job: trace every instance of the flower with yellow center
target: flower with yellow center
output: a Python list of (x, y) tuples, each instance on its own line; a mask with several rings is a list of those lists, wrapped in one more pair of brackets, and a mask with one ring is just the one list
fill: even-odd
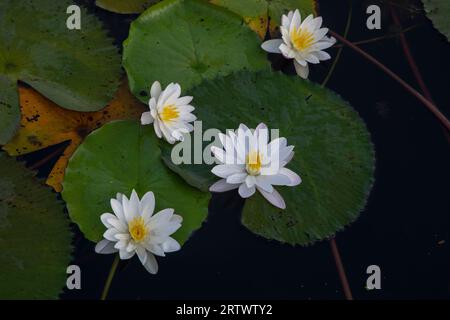
[(147, 271), (155, 275), (158, 270), (158, 266), (155, 256), (165, 256), (165, 253), (170, 252), (178, 251), (180, 247), (179, 243), (170, 236), (181, 227), (182, 220), (181, 216), (174, 214), (174, 209), (166, 209), (154, 214), (155, 200), (153, 192), (146, 192), (141, 201), (136, 193), (133, 189), (130, 199), (121, 194), (117, 194), (116, 199), (111, 199), (111, 205), (113, 213), (105, 213), (100, 216), (101, 220), (107, 229), (104, 234), (104, 239), (97, 243), (95, 251), (101, 254), (108, 254), (118, 252), (121, 259), (129, 259), (136, 254)]
[(312, 14), (302, 21), (299, 10), (290, 11), (287, 15), (282, 15), (282, 24), (280, 27), (282, 39), (274, 39), (266, 41), (262, 44), (262, 48), (266, 51), (272, 53), (279, 53), (288, 59), (294, 59), (294, 64), (297, 74), (304, 79), (308, 78), (309, 72), (308, 63), (317, 64), (321, 61), (331, 59), (330, 55), (323, 50), (328, 48), (335, 44), (336, 40), (332, 37), (327, 37), (328, 28), (321, 28), (323, 18), (319, 17), (314, 18)]
[(151, 97), (149, 101), (149, 105), (150, 111), (144, 112), (141, 117), (141, 121), (142, 125), (147, 125), (153, 123), (156, 135), (160, 138), (164, 137), (171, 144), (183, 139), (183, 134), (193, 131), (193, 127), (190, 122), (195, 121), (196, 117), (191, 113), (195, 108), (189, 104), (194, 98), (189, 96), (180, 97), (181, 93), (181, 89), (180, 85), (176, 83), (172, 83), (167, 86), (165, 90), (162, 90), (160, 84), (157, 80), (152, 86), (150, 92)]
[(224, 148), (212, 147), (211, 150), (220, 164), (216, 165), (211, 171), (222, 179), (213, 184), (209, 190), (213, 192), (222, 192), (237, 189), (241, 197), (246, 198), (250, 197), (258, 190), (270, 203), (279, 208), (284, 209), (286, 205), (283, 199), (273, 186), (279, 185), (290, 186), (296, 186), (301, 183), (301, 179), (296, 173), (284, 167), (290, 162), (294, 154), (292, 146), (287, 146), (287, 142), (285, 138), (279, 138), (272, 140), (269, 144), (269, 137), (268, 128), (262, 123), (253, 131), (241, 123), (237, 132), (228, 132), (227, 135), (219, 134), (219, 138)]

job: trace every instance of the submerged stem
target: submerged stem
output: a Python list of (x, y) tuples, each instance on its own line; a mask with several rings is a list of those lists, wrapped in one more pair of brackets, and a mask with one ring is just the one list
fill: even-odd
[(119, 255), (120, 254), (116, 254), (115, 258), (113, 262), (109, 273), (101, 296), (101, 300), (106, 300), (107, 297), (111, 286), (112, 281), (118, 266), (120, 260)]
[[(343, 47), (339, 47), (338, 51), (331, 67), (326, 77), (322, 83), (321, 87), (325, 87), (328, 82), (330, 79), (334, 71), (342, 53)], [(352, 14), (353, 8), (352, 1), (350, 0), (349, 3), (349, 10), (345, 29), (344, 33), (344, 37), (347, 38), (349, 31), (351, 23), (352, 18)]]
[(396, 74), (372, 56), (346, 39), (340, 35), (330, 30), (330, 34), (339, 40), (339, 41), (355, 51), (378, 67), (401, 85), (410, 93), (425, 105), (435, 116), (442, 124), (446, 129), (450, 131), (450, 122), (442, 112), (431, 102), (402, 79)]

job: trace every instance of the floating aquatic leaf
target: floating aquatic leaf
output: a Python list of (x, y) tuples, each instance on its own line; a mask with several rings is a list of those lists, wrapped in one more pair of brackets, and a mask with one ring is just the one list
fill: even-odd
[(147, 103), (149, 89), (154, 81), (159, 80), (164, 87), (171, 82), (179, 82), (184, 90), (187, 90), (194, 85), (198, 84), (204, 79), (209, 79), (243, 69), (255, 70), (270, 69), (265, 53), (261, 50), (259, 39), (241, 20), (238, 16), (228, 11), (200, 0), (167, 0), (150, 7), (136, 20), (131, 25), (129, 37), (124, 44), (123, 64), (127, 72), (132, 92), (143, 101)]
[(182, 179), (167, 168), (162, 162), (160, 150), (158, 146), (159, 142), (150, 126), (141, 126), (137, 121), (117, 121), (106, 125), (90, 134), (72, 157), (67, 168), (62, 195), (67, 204), (70, 216), (74, 222), (78, 224), (85, 236), (92, 241), (100, 241), (105, 230), (100, 220), (100, 215), (111, 210), (109, 200), (116, 197), (117, 192), (129, 195), (134, 188), (141, 198), (148, 190), (154, 192), (156, 200), (156, 212), (165, 208), (174, 208), (176, 213), (184, 217), (182, 226), (173, 236), (181, 243), (185, 242), (194, 230), (198, 229), (208, 213), (208, 203), (210, 195), (187, 185)]
[(16, 87), (19, 80), (26, 83), (57, 104), (68, 109), (80, 111), (97, 111), (104, 107), (112, 98), (120, 79), (120, 58), (116, 48), (112, 43), (112, 39), (108, 38), (98, 19), (81, 7), (81, 30), (69, 30), (65, 24), (69, 16), (66, 12), (68, 7), (73, 4), (71, 0), (33, 0), (25, 1), (1, 0), (0, 5), (0, 113), (0, 144), (5, 144), (14, 134), (19, 125), (17, 91)]
[(33, 177), (33, 173), (4, 153), (0, 153), (0, 299), (56, 299), (67, 281), (66, 269), (71, 259), (71, 233), (68, 220), (64, 213), (64, 205), (49, 188), (43, 185)]
[[(368, 131), (356, 112), (338, 96), (329, 90), (307, 81), (273, 72), (252, 73), (244, 72), (205, 82), (188, 92), (196, 98), (196, 115), (203, 120), (203, 131), (215, 127), (223, 132), (227, 129), (236, 129), (241, 122), (253, 129), (262, 121), (271, 129), (280, 129), (279, 135), (287, 138), (288, 143), (295, 146), (295, 155), (288, 167), (301, 176), (303, 181), (298, 187), (277, 187), (286, 202), (287, 208), (283, 211), (269, 204), (259, 193), (246, 200), (242, 218), (243, 224), (255, 233), (265, 237), (287, 243), (305, 245), (330, 236), (356, 219), (364, 207), (373, 182), (374, 160), (374, 152)], [(183, 164), (176, 167), (175, 171), (189, 183), (203, 190), (207, 188), (212, 176), (210, 172), (212, 166)], [(165, 162), (170, 162), (169, 151), (164, 150)], [(173, 163), (168, 166), (173, 169)]]

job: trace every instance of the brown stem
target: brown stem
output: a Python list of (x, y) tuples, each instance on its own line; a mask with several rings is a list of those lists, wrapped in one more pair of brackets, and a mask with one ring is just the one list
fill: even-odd
[[(430, 102), (435, 103), (432, 97), (431, 93), (422, 77), (419, 69), (416, 63), (411, 51), (405, 35), (402, 33), (400, 37), (401, 46), (409, 65), (420, 88), (424, 95)], [(400, 20), (394, 8), (391, 6), (391, 15), (394, 22), (399, 28), (403, 28), (402, 27)], [(448, 131), (443, 127), (443, 131), (446, 138), (449, 143), (450, 141), (450, 135)]]
[[(411, 26), (402, 30), (398, 32), (382, 36), (372, 38), (364, 40), (356, 41), (353, 42), (354, 45), (358, 45), (374, 43), (379, 41), (391, 39), (399, 37), (402, 34), (406, 33), (415, 29), (423, 25), (421, 24), (417, 24), (412, 26)], [(339, 44), (333, 46), (333, 48), (340, 48), (344, 46), (345, 45)]]
[(334, 237), (330, 240), (330, 244), (332, 252), (336, 265), (338, 273), (343, 289), (345, 297), (348, 300), (353, 300), (353, 296), (350, 287), (345, 271), (339, 251)]
[[(403, 51), (415, 77), (425, 97), (430, 101), (434, 103), (431, 94), (422, 77), (418, 67), (413, 57), (406, 39), (406, 37), (402, 32), (399, 36)], [(399, 19), (394, 9), (391, 7), (391, 15), (396, 26), (402, 27)]]
[(349, 41), (340, 35), (330, 30), (330, 34), (336, 38), (341, 42), (361, 55), (366, 59), (371, 62), (382, 70), (406, 89), (410, 93), (425, 105), (435, 116), (442, 124), (446, 129), (450, 131), (450, 122), (440, 110), (431, 102), (402, 79), (396, 74), (372, 56)]

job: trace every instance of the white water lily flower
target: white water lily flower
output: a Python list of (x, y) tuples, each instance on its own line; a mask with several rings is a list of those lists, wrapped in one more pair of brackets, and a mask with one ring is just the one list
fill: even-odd
[(317, 64), (321, 61), (327, 60), (331, 58), (329, 54), (323, 50), (328, 48), (336, 43), (335, 38), (325, 36), (328, 32), (328, 28), (321, 28), (323, 18), (319, 17), (314, 18), (312, 14), (302, 21), (299, 10), (289, 12), (287, 16), (285, 15), (282, 16), (282, 25), (280, 28), (283, 39), (274, 39), (266, 41), (262, 44), (262, 48), (266, 51), (272, 53), (281, 53), (286, 59), (294, 59), (294, 64), (297, 74), (304, 79), (308, 78), (309, 72), (308, 63)]
[(222, 178), (210, 187), (210, 191), (215, 192), (224, 192), (238, 188), (238, 192), (242, 198), (248, 198), (254, 194), (257, 189), (272, 205), (285, 210), (285, 202), (281, 195), (275, 190), (273, 186), (296, 186), (301, 183), (301, 179), (296, 173), (284, 167), (291, 161), (294, 154), (293, 150), (294, 146), (288, 146), (285, 138), (278, 138), (273, 140), (269, 143), (269, 131), (265, 124), (261, 123), (257, 127), (253, 132), (242, 123), (236, 133), (231, 131), (226, 135), (220, 133), (219, 138), (224, 148), (212, 147), (211, 150), (216, 158), (221, 164), (215, 166), (211, 171), (216, 175)]
[(192, 122), (196, 120), (196, 116), (191, 113), (195, 108), (189, 104), (193, 99), (193, 97), (189, 96), (180, 97), (181, 93), (181, 86), (177, 83), (171, 83), (162, 91), (160, 83), (155, 81), (152, 86), (150, 92), (151, 97), (149, 101), (149, 105), (150, 111), (144, 112), (141, 117), (141, 125), (147, 125), (153, 123), (156, 135), (160, 138), (163, 136), (168, 142), (172, 144), (183, 139), (183, 134), (193, 131), (193, 126), (188, 122)]
[(152, 274), (156, 274), (158, 270), (158, 266), (155, 255), (164, 257), (166, 253), (180, 250), (180, 244), (170, 236), (181, 227), (182, 217), (174, 213), (174, 209), (165, 209), (153, 215), (155, 204), (155, 200), (153, 192), (147, 192), (140, 201), (137, 193), (133, 189), (130, 199), (118, 192), (117, 198), (110, 201), (113, 213), (105, 213), (100, 216), (101, 220), (107, 229), (103, 235), (105, 239), (98, 242), (95, 248), (96, 253), (107, 254), (118, 252), (121, 260), (129, 259), (136, 254), (146, 270)]

